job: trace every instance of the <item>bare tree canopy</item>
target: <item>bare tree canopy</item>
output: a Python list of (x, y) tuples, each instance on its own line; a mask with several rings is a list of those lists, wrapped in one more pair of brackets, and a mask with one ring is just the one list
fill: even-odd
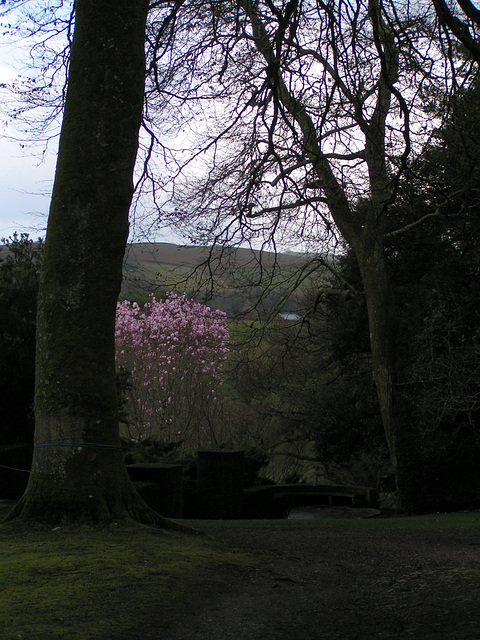
[[(121, 276), (121, 261), (128, 231), (128, 211), (134, 191), (132, 218), (141, 218), (145, 232), (173, 224), (194, 242), (233, 244), (249, 242), (271, 247), (281, 246), (321, 253), (346, 242), (354, 252), (360, 272), (368, 315), (373, 375), (387, 444), (402, 501), (405, 423), (396, 392), (398, 335), (397, 309), (385, 252), (386, 239), (403, 235), (437, 213), (426, 209), (406, 226), (398, 224), (393, 208), (408, 161), (436, 131), (438, 112), (424, 106), (444, 95), (460, 80), (468, 85), (468, 65), (453, 56), (446, 58), (435, 25), (436, 16), (476, 57), (478, 11), (471, 2), (458, 2), (464, 21), (438, 0), (433, 5), (390, 0), (241, 0), (206, 4), (198, 0), (116, 2), (114, 15), (111, 3), (76, 0), (75, 38), (69, 47), (73, 19), (69, 13), (55, 23), (55, 13), (64, 3), (50, 4), (33, 19), (35, 36), (50, 72), (32, 103), (43, 106), (63, 106), (62, 82), (52, 79), (67, 63), (69, 79), (40, 296), (37, 401), (38, 434), (47, 444), (59, 438), (66, 412), (68, 427), (82, 431), (81, 446), (92, 439), (91, 388), (104, 390), (98, 399), (100, 415), (104, 409), (109, 446), (113, 442), (116, 416), (112, 408), (112, 352), (114, 305)], [(75, 385), (65, 393), (55, 391), (60, 371), (75, 372)], [(106, 359), (94, 367), (100, 377), (94, 385), (84, 358), (91, 357), (93, 364), (102, 353)], [(35, 461), (42, 474), (52, 460), (39, 446)], [(49, 48), (49, 31), (68, 40), (64, 49)], [(99, 261), (86, 265), (84, 248), (87, 241), (94, 246)], [(87, 312), (98, 303), (101, 326)], [(63, 312), (55, 317), (53, 297), (61, 299)], [(95, 280), (99, 265), (106, 270), (98, 288)], [(85, 351), (81, 343), (89, 344), (95, 353)], [(96, 56), (96, 38), (103, 55)], [(79, 329), (66, 335), (66, 326)], [(80, 166), (88, 180), (78, 177)]]
[[(374, 378), (393, 469), (398, 470), (402, 425), (395, 394), (397, 329), (396, 308), (383, 246), (388, 235), (406, 233), (435, 212), (426, 213), (400, 230), (392, 213), (400, 179), (412, 154), (418, 153), (438, 124), (423, 108), (429, 95), (445, 94), (452, 83), (455, 68), (442, 56), (441, 45), (434, 35), (434, 7), (376, 0), (277, 3), (245, 0), (216, 5), (211, 13), (192, 1), (181, 4), (172, 27), (152, 50), (150, 84), (151, 95), (163, 96), (164, 104), (152, 102), (147, 111), (153, 133), (158, 110), (176, 114), (172, 124), (178, 136), (193, 134), (198, 142), (190, 157), (182, 148), (164, 150), (166, 170), (163, 183), (147, 168), (143, 178), (159, 193), (171, 179), (171, 197), (158, 200), (160, 212), (189, 233), (192, 240), (229, 243), (254, 240), (276, 247), (278, 243), (318, 251), (331, 249), (341, 238), (352, 247), (359, 265), (368, 312)], [(401, 489), (401, 469), (396, 476)]]
[(480, 26), (480, 9), (475, 6), (470, 0), (457, 0), (449, 5), (445, 0), (432, 0), (441, 25), (463, 44), (471, 57), (480, 65), (480, 41), (478, 33)]

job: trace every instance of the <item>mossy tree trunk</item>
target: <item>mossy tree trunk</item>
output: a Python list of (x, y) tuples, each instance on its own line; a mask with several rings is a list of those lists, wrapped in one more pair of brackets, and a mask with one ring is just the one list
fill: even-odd
[(35, 414), (35, 447), (30, 479), (25, 495), (10, 516), (52, 521), (73, 520), (110, 520), (129, 516), (144, 521), (160, 520), (142, 502), (130, 482), (124, 464), (119, 438), (115, 381), (114, 332), (116, 306), (121, 284), (123, 259), (128, 233), (128, 214), (133, 192), (133, 176), (143, 105), (145, 68), (144, 45), (148, 0), (76, 0), (75, 35), (72, 43), (67, 95), (43, 259), (38, 303)]

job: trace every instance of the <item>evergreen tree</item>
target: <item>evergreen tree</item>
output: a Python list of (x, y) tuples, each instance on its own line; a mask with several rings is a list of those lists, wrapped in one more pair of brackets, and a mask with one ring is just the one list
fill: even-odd
[(26, 234), (15, 234), (8, 240), (3, 239), (3, 245), (0, 249), (0, 325), (2, 329), (0, 336), (0, 405), (2, 409), (2, 427), (0, 431), (0, 444), (9, 444), (19, 442), (32, 442), (34, 426), (33, 411), (35, 352), (36, 307), (39, 275), (43, 242), (34, 244)]

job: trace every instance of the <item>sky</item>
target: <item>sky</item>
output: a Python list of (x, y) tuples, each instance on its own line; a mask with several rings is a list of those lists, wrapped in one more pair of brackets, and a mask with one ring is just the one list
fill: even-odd
[[(23, 135), (17, 130), (8, 115), (11, 94), (1, 83), (10, 83), (20, 77), (27, 75), (25, 48), (21, 44), (16, 45), (2, 41), (0, 33), (0, 243), (2, 238), (8, 238), (15, 233), (28, 233), (32, 240), (45, 236), (56, 161), (57, 139), (50, 141), (47, 154), (43, 145), (20, 139)], [(134, 229), (131, 225), (130, 241), (137, 242), (149, 241), (188, 244), (187, 238), (166, 227), (156, 227), (153, 236), (146, 219), (144, 233), (142, 229), (142, 211), (140, 207), (140, 222)], [(263, 246), (261, 237), (257, 245)], [(152, 208), (145, 202), (145, 209)], [(28, 137), (28, 133), (22, 137)]]
[[(51, 141), (47, 154), (43, 145), (21, 140), (21, 135), (7, 119), (8, 103), (8, 93), (1, 88), (1, 84), (14, 80), (21, 70), (21, 65), (16, 63), (14, 50), (0, 44), (0, 240), (11, 236), (15, 233), (28, 233), (31, 239), (35, 240), (39, 237), (45, 237), (51, 192), (54, 179), (58, 139)], [(148, 240), (183, 244), (185, 240), (166, 228)], [(145, 240), (143, 236), (132, 241)]]
[[(27, 232), (32, 239), (44, 236), (55, 167), (55, 152), (50, 152), (43, 160), (39, 155), (39, 151), (33, 144), (19, 142), (19, 135), (7, 120), (6, 114), (2, 111), (1, 116), (0, 141), (0, 238), (7, 238), (15, 232)], [(18, 73), (14, 66), (14, 60), (12, 52), (0, 47), (0, 84), (14, 79)]]
[(27, 232), (33, 240), (40, 236), (44, 236), (55, 164), (53, 157), (45, 162), (41, 162), (35, 157), (30, 155), (30, 148), (21, 149), (20, 144), (2, 138), (0, 145), (0, 237), (9, 237), (15, 232), (21, 233)]

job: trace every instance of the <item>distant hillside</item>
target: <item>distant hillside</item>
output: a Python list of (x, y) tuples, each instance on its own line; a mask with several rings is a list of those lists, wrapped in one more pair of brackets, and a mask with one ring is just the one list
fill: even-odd
[(289, 295), (292, 277), (309, 261), (308, 256), (292, 253), (277, 254), (237, 248), (182, 246), (166, 243), (141, 243), (131, 245), (127, 248), (121, 298), (143, 302), (152, 294), (159, 297), (167, 291), (185, 292), (212, 307), (221, 309), (231, 316), (250, 311), (250, 307), (256, 306), (264, 313), (280, 305), (285, 312), (294, 312), (297, 307), (296, 298)]

